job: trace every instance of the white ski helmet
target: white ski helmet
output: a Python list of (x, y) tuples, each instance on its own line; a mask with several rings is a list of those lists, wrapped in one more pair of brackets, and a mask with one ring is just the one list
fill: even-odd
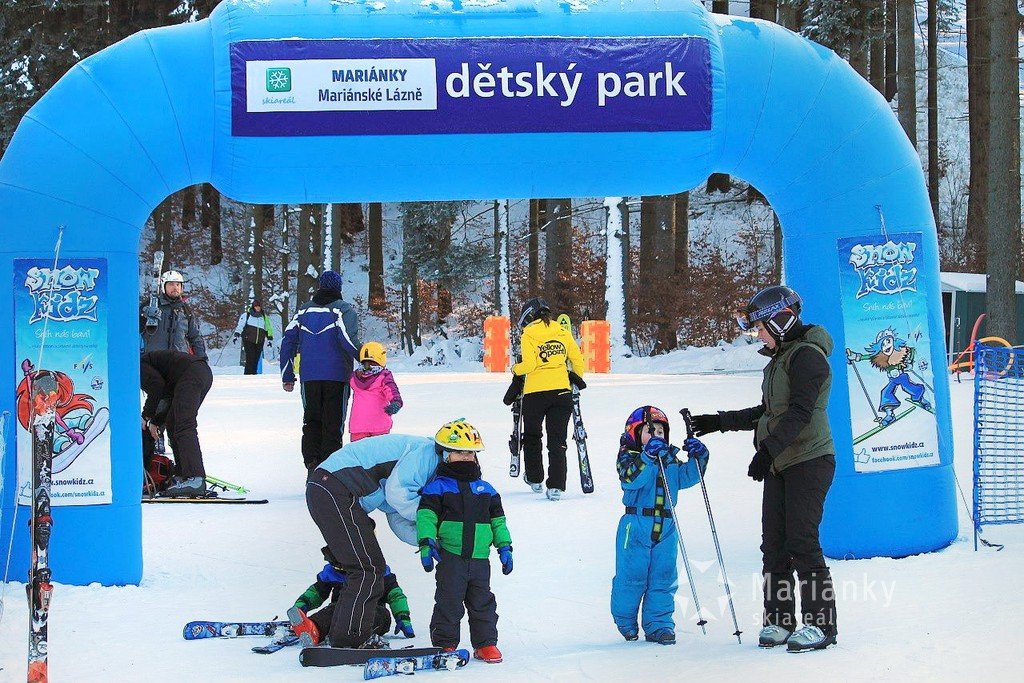
[(160, 277), (161, 291), (165, 285), (170, 282), (174, 282), (184, 284), (184, 280), (183, 276), (179, 271), (170, 270), (163, 273)]

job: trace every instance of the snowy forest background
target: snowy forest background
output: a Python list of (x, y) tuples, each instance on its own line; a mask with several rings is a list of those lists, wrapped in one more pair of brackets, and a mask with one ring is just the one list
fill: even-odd
[[(211, 185), (190, 187), (167, 198), (153, 213), (140, 242), (141, 296), (152, 288), (152, 252), (164, 250), (164, 267), (185, 273), (187, 298), (202, 316), (208, 347), (223, 347), (252, 297), (261, 298), (279, 330), (316, 288), (316, 277), (327, 267), (343, 273), (346, 297), (362, 312), (363, 339), (378, 339), (429, 364), (445, 363), (444, 354), (424, 351), (436, 346), (479, 359), (479, 343), (451, 344), (480, 336), (484, 317), (516, 310), (525, 298), (539, 294), (575, 320), (605, 318), (607, 300), (625, 299), (626, 353), (645, 356), (691, 345), (709, 346), (737, 336), (731, 312), (756, 290), (782, 278), (781, 226), (763, 195), (739, 178), (714, 175), (701, 187), (677, 195), (617, 198), (526, 198), (398, 204), (245, 205), (220, 195)], [(773, 20), (834, 49), (886, 97), (919, 150), (939, 228), (942, 269), (966, 272), (1002, 271), (1004, 277), (1024, 279), (1019, 173), (987, 179), (1008, 154), (1020, 165), (1019, 144), (981, 146), (977, 141), (1008, 118), (999, 114), (996, 76), (977, 77), (978, 49), (994, 55), (997, 27), (1007, 23), (1014, 42), (1010, 65), (1016, 65), (1020, 18), (1016, 0), (719, 0), (704, 3), (711, 11)], [(204, 19), (218, 2), (202, 0), (5, 0), (0, 14), (0, 147), (5, 148), (25, 111), (76, 62), (139, 30)], [(968, 21), (999, 12), (1011, 18), (1008, 23)], [(1010, 124), (1019, 130), (1019, 98)], [(992, 206), (1017, 218), (995, 215)]]

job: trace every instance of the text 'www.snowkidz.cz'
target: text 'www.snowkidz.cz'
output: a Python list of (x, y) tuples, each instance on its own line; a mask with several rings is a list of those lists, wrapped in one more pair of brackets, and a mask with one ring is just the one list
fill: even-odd
[[(462, 62), (458, 71), (448, 74), (444, 80), (446, 92), (451, 98), (467, 98), (472, 97), (489, 98), (498, 96), (508, 98), (557, 97), (562, 107), (572, 106), (586, 77), (584, 73), (578, 71), (576, 62), (569, 63), (564, 71), (553, 71), (546, 68), (544, 63), (538, 62), (529, 71), (512, 71), (507, 65), (496, 69), (492, 63), (473, 63)], [(620, 97), (634, 98), (643, 97), (683, 97), (687, 95), (682, 83), (686, 71), (677, 71), (672, 62), (666, 61), (660, 70), (643, 72), (630, 71), (623, 74), (616, 72), (599, 72), (591, 76), (595, 81), (598, 106), (604, 107), (610, 100)]]

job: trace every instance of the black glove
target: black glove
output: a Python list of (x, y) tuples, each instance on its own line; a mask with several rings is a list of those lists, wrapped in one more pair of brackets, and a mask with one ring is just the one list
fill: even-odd
[(767, 448), (762, 444), (758, 449), (748, 467), (748, 474), (754, 481), (761, 482), (769, 475), (772, 462), (772, 458)]
[(522, 394), (525, 383), (525, 375), (514, 375), (512, 380), (503, 398), (504, 405), (511, 406), (520, 396)]
[(568, 371), (568, 377), (571, 385), (582, 391), (587, 385), (583, 378), (574, 372)]
[(715, 414), (709, 414), (695, 415), (691, 416), (691, 423), (693, 427), (695, 436), (699, 437), (710, 433), (722, 431), (721, 418), (720, 414)]
[(273, 345), (273, 337), (268, 337), (266, 342), (266, 346), (271, 349)]
[(237, 343), (241, 335), (239, 332), (235, 332), (232, 339), (232, 344)]

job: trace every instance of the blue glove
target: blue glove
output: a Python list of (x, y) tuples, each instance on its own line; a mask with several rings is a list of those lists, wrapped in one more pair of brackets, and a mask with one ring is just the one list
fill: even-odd
[(395, 415), (399, 411), (402, 406), (398, 401), (392, 401), (384, 408), (384, 412), (389, 415)]
[(347, 580), (346, 574), (335, 567), (328, 562), (317, 576), (317, 580), (327, 583), (336, 584), (344, 586)]
[(498, 553), (502, 569), (502, 574), (507, 575), (513, 571), (513, 550), (511, 544), (498, 549)]
[(415, 637), (415, 635), (411, 622), (406, 614), (401, 614), (395, 616), (396, 625), (393, 632), (396, 636), (400, 633), (405, 637), (410, 639)]
[(669, 444), (664, 440), (658, 437), (652, 437), (644, 447), (644, 453), (653, 459), (664, 458), (670, 451)]
[(705, 472), (709, 458), (709, 452), (707, 448), (701, 441), (696, 438), (690, 437), (683, 443), (683, 449), (686, 450), (690, 458), (696, 458), (701, 473)]
[(434, 568), (434, 563), (440, 561), (437, 543), (435, 539), (422, 539), (420, 542), (420, 548), (421, 564), (426, 572), (432, 572)]

